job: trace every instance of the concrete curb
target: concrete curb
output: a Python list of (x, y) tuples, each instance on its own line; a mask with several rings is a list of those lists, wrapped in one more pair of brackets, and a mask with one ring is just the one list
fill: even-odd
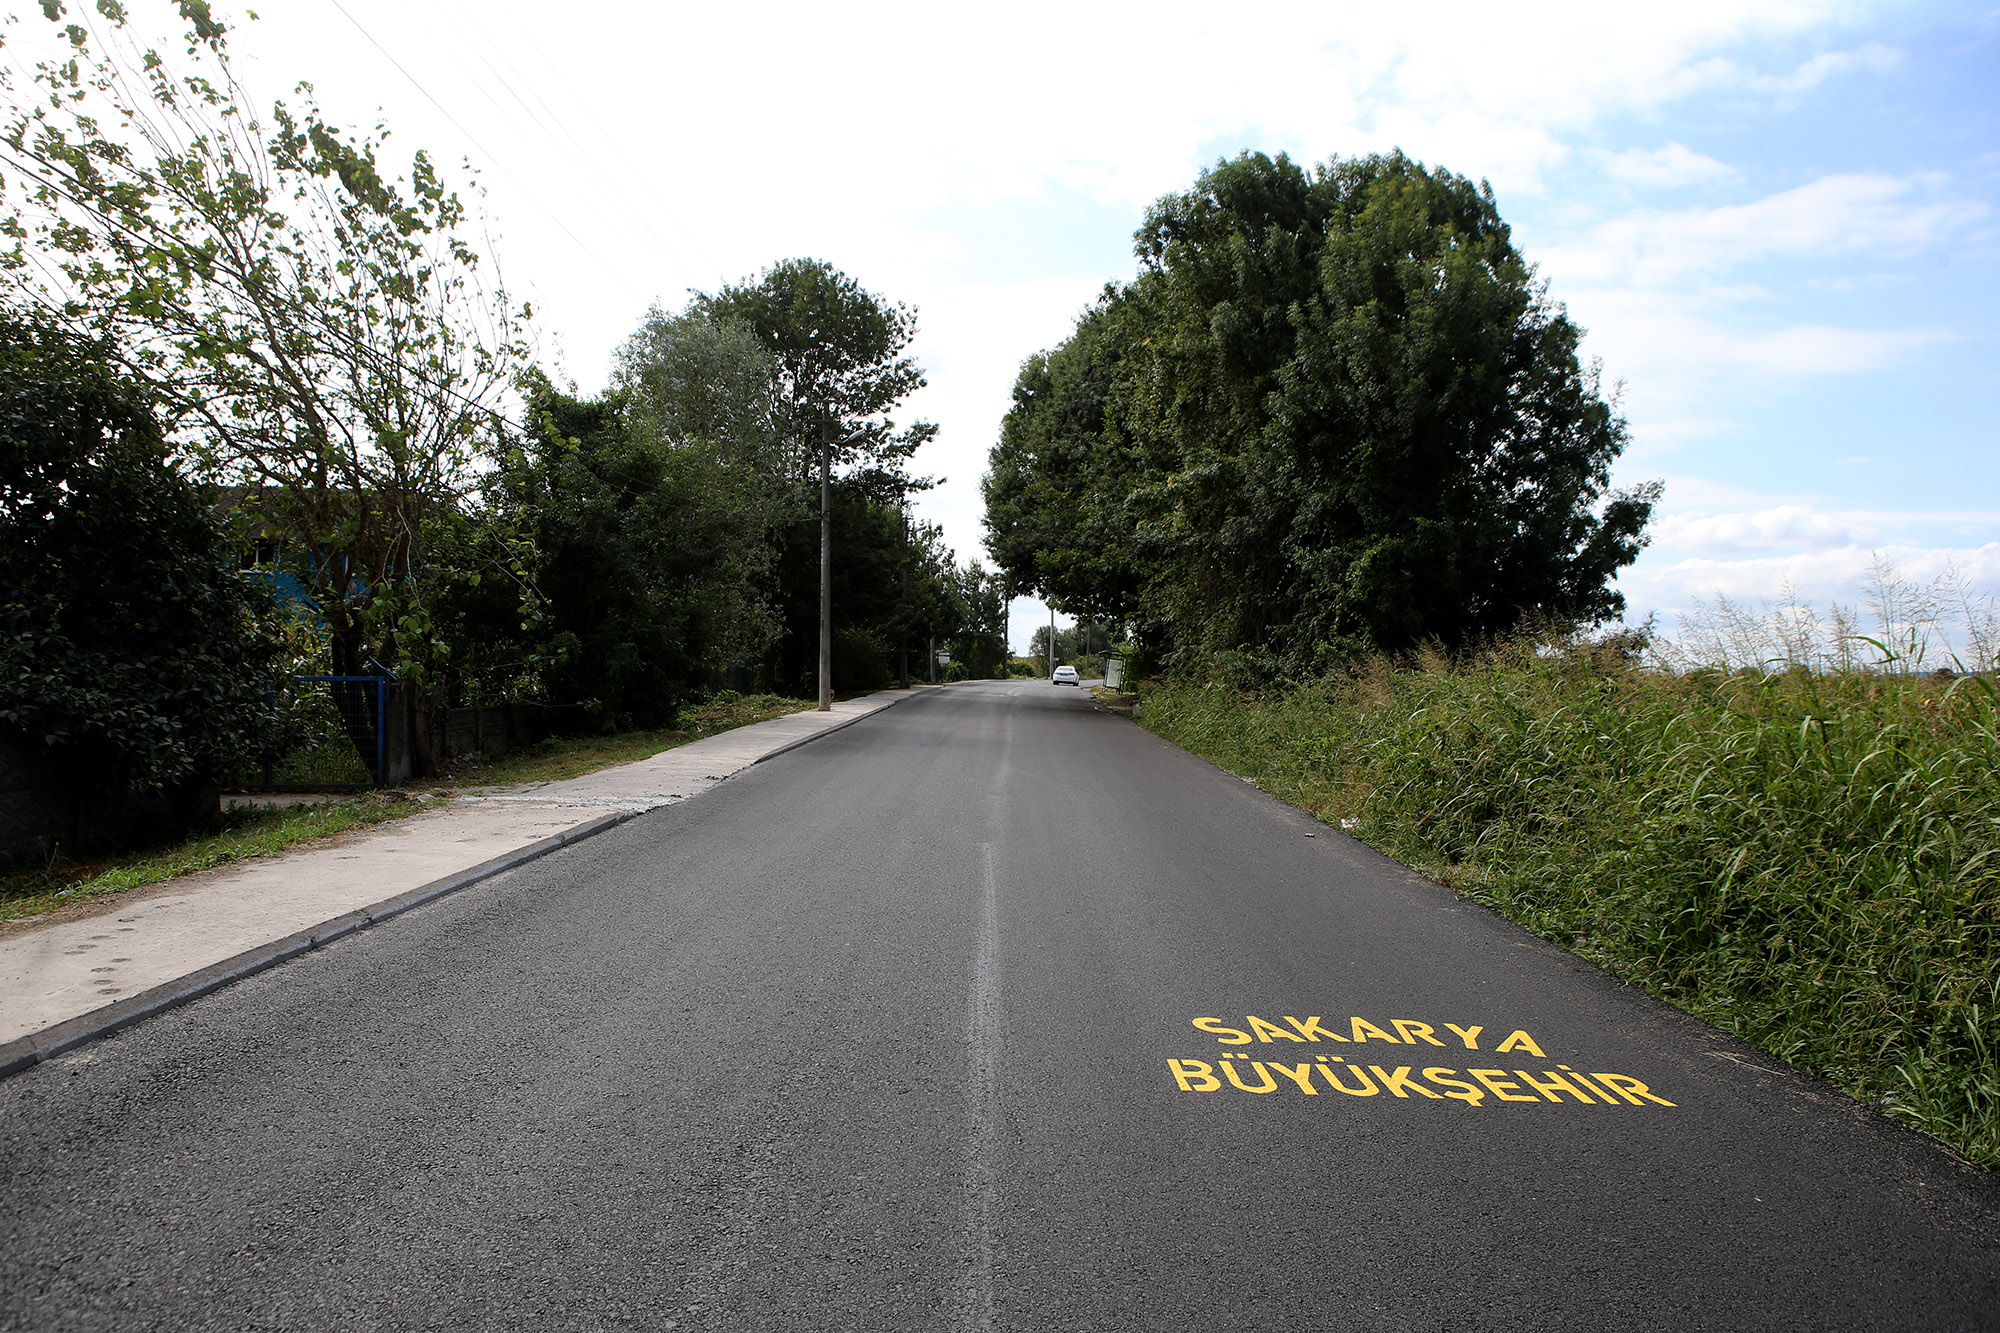
[(786, 744), (751, 761), (751, 767), (786, 753), (852, 726), (859, 722), (917, 697), (943, 691), (944, 685), (930, 686), (913, 687), (911, 692), (895, 699), (880, 707)]
[(104, 1007), (0, 1044), (0, 1077), (7, 1076), (210, 993), (297, 956), (607, 830), (635, 817), (638, 812), (620, 811), (598, 817), (505, 854), (239, 954)]

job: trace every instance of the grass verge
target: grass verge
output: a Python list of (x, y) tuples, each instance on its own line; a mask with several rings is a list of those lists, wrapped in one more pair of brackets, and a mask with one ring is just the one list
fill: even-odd
[(1145, 693), (1142, 725), (1330, 822), (1350, 817), (1370, 844), (1662, 998), (1818, 1075), (1989, 1169), (2000, 1169), (2000, 710), (1990, 679), (1893, 677), (1874, 673), (1666, 674), (1588, 650), (1549, 655), (1522, 646), (1466, 663), (1374, 664), (1358, 674), (1264, 696), (1188, 683), (1151, 684)]
[(554, 737), (483, 765), (466, 765), (447, 777), (410, 790), (363, 793), (322, 804), (276, 810), (236, 809), (218, 815), (220, 827), (162, 847), (136, 849), (115, 856), (73, 859), (59, 854), (44, 864), (0, 874), (0, 922), (21, 920), (108, 894), (122, 892), (238, 861), (285, 851), (305, 843), (415, 814), (451, 797), (453, 784), (474, 781), (483, 786), (559, 780), (646, 758), (690, 741), (815, 707), (809, 702), (764, 695), (722, 700), (683, 712), (677, 728), (584, 737)]
[(397, 819), (434, 807), (436, 803), (396, 792), (371, 792), (333, 802), (278, 810), (239, 809), (220, 814), (221, 830), (193, 836), (167, 846), (133, 851), (110, 857), (75, 860), (59, 855), (41, 866), (18, 870), (0, 876), (0, 921), (20, 920), (108, 894), (117, 893), (242, 860), (283, 851), (306, 842)]

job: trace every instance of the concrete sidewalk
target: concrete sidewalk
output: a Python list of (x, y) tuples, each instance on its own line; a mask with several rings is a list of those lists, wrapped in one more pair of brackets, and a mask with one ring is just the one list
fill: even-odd
[(722, 733), (639, 761), (564, 781), (469, 789), (441, 808), (309, 846), (106, 898), (102, 912), (58, 922), (17, 926), (0, 935), (0, 1077), (303, 952), (615, 825), (642, 812), (696, 796), (733, 774), (928, 690), (888, 691)]

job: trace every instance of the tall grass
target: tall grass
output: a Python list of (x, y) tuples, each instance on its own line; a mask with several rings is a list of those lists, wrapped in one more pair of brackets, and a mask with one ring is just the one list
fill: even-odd
[(1943, 668), (1984, 673), (2000, 667), (2000, 599), (1982, 590), (1953, 562), (1927, 582), (1919, 582), (1878, 554), (1862, 589), (1866, 607), (1833, 601), (1823, 610), (1787, 585), (1776, 598), (1751, 605), (1718, 595), (1712, 603), (1698, 600), (1679, 620), (1677, 634), (1652, 639), (1651, 649), (1655, 662), (1675, 671), (1705, 666), (1767, 670), (1774, 666), (1801, 667), (1828, 673), (1886, 669), (1894, 673)]
[(1144, 725), (1330, 821), (1351, 817), (1371, 844), (1629, 980), (1934, 1134), (1974, 1162), (2000, 1169), (2000, 702), (1991, 679), (1864, 670), (1668, 671), (1598, 646), (1516, 644), (1467, 661), (1375, 662), (1356, 675), (1262, 696), (1198, 684), (1154, 684), (1145, 696)]

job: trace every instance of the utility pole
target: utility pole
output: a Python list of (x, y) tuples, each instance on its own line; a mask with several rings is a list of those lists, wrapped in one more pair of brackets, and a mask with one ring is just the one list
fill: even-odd
[(818, 677), (819, 711), (830, 711), (832, 701), (830, 608), (831, 588), (830, 561), (830, 474), (832, 445), (830, 418), (822, 414), (820, 455), (821, 509), (820, 578), (821, 587)]
[(901, 688), (908, 689), (910, 684), (907, 663), (908, 614), (907, 597), (909, 550), (909, 530), (907, 500), (907, 491), (900, 495), (900, 509), (902, 524), (902, 553), (898, 610), (900, 650), (900, 676)]
[(820, 431), (821, 537), (820, 550), (820, 620), (818, 677), (819, 683), (819, 711), (830, 711), (832, 701), (830, 604), (831, 600), (830, 532), (831, 456), (835, 448), (843, 449), (865, 438), (869, 433), (866, 427), (836, 442), (832, 440), (832, 418), (822, 413)]
[(1052, 603), (1049, 608), (1050, 612), (1050, 619), (1048, 645), (1048, 656), (1049, 678), (1053, 679), (1056, 662), (1056, 612)]

